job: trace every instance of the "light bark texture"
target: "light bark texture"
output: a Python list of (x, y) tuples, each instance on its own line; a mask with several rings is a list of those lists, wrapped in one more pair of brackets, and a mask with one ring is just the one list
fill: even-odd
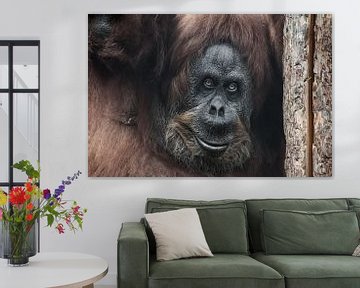
[(328, 14), (326, 15), (317, 15), (316, 18), (314, 30), (314, 74), (313, 91), (312, 95), (314, 122), (314, 138), (312, 151), (313, 153), (313, 176), (332, 176), (332, 102), (332, 16)]
[(284, 75), (284, 97), (283, 101), (284, 121), (284, 129), (286, 141), (285, 170), (288, 177), (323, 176), (332, 176), (332, 89), (331, 82), (332, 78), (331, 23), (331, 15), (308, 15), (298, 14), (296, 15), (287, 15), (284, 28), (284, 51), (283, 55)]
[(299, 176), (306, 176), (307, 138), (307, 132), (308, 126), (307, 119), (308, 115), (307, 107), (309, 78), (308, 75), (308, 66), (309, 50), (308, 35), (310, 20), (310, 15), (287, 15), (285, 20), (284, 33), (284, 49), (283, 56), (284, 78), (284, 97), (283, 101), (284, 121), (284, 129), (286, 142), (285, 170), (288, 177)]

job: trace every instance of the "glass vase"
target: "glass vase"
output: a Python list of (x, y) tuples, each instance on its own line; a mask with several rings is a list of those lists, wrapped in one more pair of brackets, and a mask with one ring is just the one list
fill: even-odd
[(0, 221), (1, 228), (0, 231), (1, 235), (0, 248), (0, 257), (8, 260), (8, 266), (23, 266), (28, 265), (29, 261), (29, 257), (36, 255), (37, 249), (37, 223), (36, 223), (30, 227), (28, 222), (20, 221), (22, 222), (14, 222)]

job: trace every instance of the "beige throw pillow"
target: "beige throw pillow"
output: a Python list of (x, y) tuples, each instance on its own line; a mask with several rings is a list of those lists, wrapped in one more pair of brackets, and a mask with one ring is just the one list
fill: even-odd
[(352, 255), (353, 256), (360, 257), (360, 243), (355, 249)]
[(155, 237), (156, 243), (157, 260), (159, 261), (172, 260), (182, 258), (208, 256), (213, 256), (206, 241), (198, 214), (195, 208), (186, 208), (177, 210), (159, 213), (145, 214), (145, 217)]

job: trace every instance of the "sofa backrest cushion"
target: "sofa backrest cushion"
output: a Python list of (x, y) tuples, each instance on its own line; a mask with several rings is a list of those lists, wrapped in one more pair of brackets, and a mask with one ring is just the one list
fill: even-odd
[(351, 207), (352, 206), (360, 206), (360, 199), (358, 198), (348, 198), (347, 201), (348, 201), (348, 205)]
[(348, 199), (349, 210), (354, 211), (356, 212), (358, 220), (359, 227), (360, 229), (360, 199), (356, 198), (348, 198), (347, 201)]
[(251, 200), (246, 200), (247, 211), (248, 215), (249, 232), (250, 244), (252, 252), (262, 251), (261, 238), (261, 226), (261, 210), (267, 209), (280, 210), (316, 211), (341, 210), (348, 210), (348, 205), (346, 199), (255, 199)]
[[(206, 201), (184, 200), (151, 198), (147, 200), (145, 213), (151, 213), (162, 212), (184, 208), (196, 208), (199, 216), (205, 237), (210, 249), (214, 253), (226, 253), (249, 254), (249, 249), (247, 231), (247, 215), (245, 202), (241, 200), (224, 200)], [(154, 241), (151, 235), (149, 237), (150, 241)], [(153, 242), (149, 244), (153, 246)]]
[(359, 236), (360, 236), (357, 217), (355, 212), (346, 210), (315, 212), (292, 211), (286, 210), (262, 210), (262, 239), (263, 248), (266, 254), (273, 255), (288, 254), (286, 255), (309, 254), (349, 255), (353, 255), (352, 254), (359, 243)]

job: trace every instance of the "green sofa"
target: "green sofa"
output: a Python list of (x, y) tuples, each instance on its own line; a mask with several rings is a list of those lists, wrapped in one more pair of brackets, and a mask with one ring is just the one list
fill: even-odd
[[(356, 247), (359, 237), (359, 225), (356, 217), (360, 212), (360, 199), (271, 199), (202, 201), (159, 199), (147, 199), (145, 213), (162, 212), (182, 208), (193, 207), (197, 209), (206, 239), (214, 257), (185, 259), (160, 262), (155, 260), (156, 247), (154, 237), (144, 221), (123, 224), (118, 239), (118, 288), (124, 288), (235, 288), (239, 287), (254, 288), (356, 288), (360, 287), (360, 257), (351, 256), (348, 252), (344, 255), (342, 249), (336, 254), (337, 247), (346, 246), (348, 251)], [(301, 247), (301, 227), (309, 228), (312, 222), (334, 225), (340, 229), (355, 231), (348, 242), (340, 238), (324, 239), (319, 255), (310, 252), (317, 249), (317, 241)], [(269, 235), (262, 231), (266, 216), (266, 226), (278, 228), (276, 221), (281, 218), (280, 231), (291, 231), (284, 235), (290, 239), (278, 239), (276, 235)], [(266, 251), (279, 248), (279, 243), (284, 243), (284, 251), (294, 249), (296, 255), (285, 255), (270, 253)], [(318, 231), (309, 232), (310, 241), (321, 239), (321, 235), (314, 235)], [(298, 217), (304, 224), (297, 227), (288, 223), (296, 223)], [(277, 229), (271, 229), (270, 234), (275, 234)], [(291, 233), (295, 233), (297, 238), (291, 238)], [(332, 219), (340, 219), (338, 224)], [(296, 211), (309, 211), (302, 214)], [(268, 212), (271, 217), (263, 215)], [(283, 210), (286, 215), (280, 215)]]

